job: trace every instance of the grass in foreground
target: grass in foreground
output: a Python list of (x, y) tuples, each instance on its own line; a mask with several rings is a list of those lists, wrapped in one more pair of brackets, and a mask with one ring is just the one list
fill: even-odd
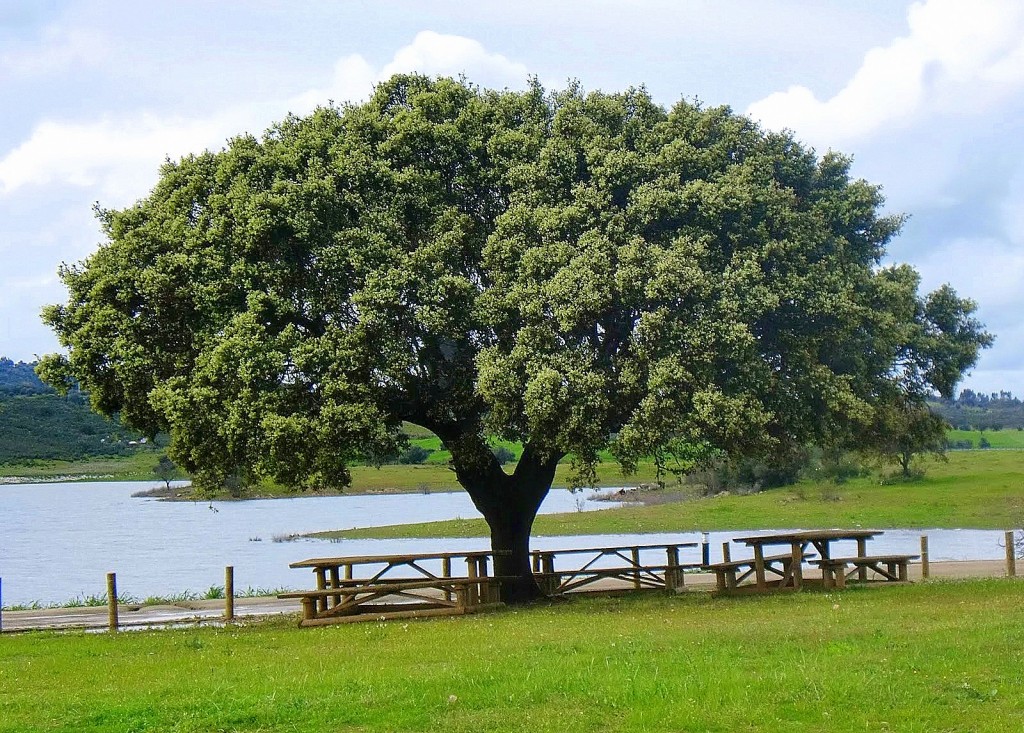
[[(925, 478), (907, 483), (880, 484), (876, 477), (855, 479), (839, 485), (829, 482), (802, 482), (794, 486), (743, 496), (733, 495), (646, 506), (632, 506), (595, 512), (539, 515), (534, 525), (534, 535), (611, 534), (754, 528), (832, 527), (929, 528), (935, 527), (1004, 529), (1021, 526), (1024, 521), (1024, 451), (960, 451), (949, 454), (949, 462), (928, 462)], [(445, 537), (474, 537), (489, 536), (483, 519), (463, 519), (448, 521), (319, 533), (318, 537), (362, 538)]]
[(394, 731), (742, 731), (753, 733), (788, 731), (964, 731), (1002, 733), (1024, 726), (1024, 618), (1019, 611), (1020, 581), (987, 580), (730, 599), (694, 594), (586, 600), (458, 618), (300, 629), (281, 621), (249, 627), (104, 634), (26, 634), (0, 637), (0, 731)]

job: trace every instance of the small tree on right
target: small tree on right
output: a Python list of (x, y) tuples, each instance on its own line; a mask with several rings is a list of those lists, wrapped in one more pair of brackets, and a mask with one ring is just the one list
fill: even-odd
[(167, 456), (161, 456), (157, 464), (153, 467), (152, 471), (160, 480), (164, 482), (167, 489), (171, 489), (171, 481), (179, 477), (179, 470), (175, 463)]
[[(912, 477), (911, 465), (915, 456), (926, 453), (945, 458), (947, 422), (929, 410), (926, 403), (929, 385), (944, 395), (950, 395), (966, 370), (975, 362), (979, 349), (989, 347), (994, 339), (972, 315), (976, 307), (973, 301), (959, 297), (949, 285), (944, 285), (915, 303), (905, 315), (928, 325), (918, 331), (915, 337), (920, 350), (915, 351), (906, 347), (897, 348), (889, 381), (879, 383), (871, 419), (854, 429), (854, 441), (859, 448), (885, 462), (899, 465), (903, 479)], [(916, 284), (919, 280), (917, 273), (905, 266), (895, 270)]]
[(876, 407), (873, 420), (859, 439), (861, 449), (878, 459), (881, 463), (899, 465), (901, 478), (908, 479), (913, 476), (912, 465), (916, 456), (929, 453), (944, 460), (945, 454), (947, 425), (942, 418), (930, 412), (926, 405), (906, 398), (895, 398)]

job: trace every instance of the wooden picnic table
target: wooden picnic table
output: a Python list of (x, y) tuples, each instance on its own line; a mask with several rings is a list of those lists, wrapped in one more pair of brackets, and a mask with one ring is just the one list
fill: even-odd
[[(289, 564), (291, 568), (312, 569), (316, 580), (316, 589), (287, 593), (280, 596), (302, 600), (305, 625), (326, 623), (363, 614), (420, 613), (471, 612), (498, 603), (499, 582), (507, 579), (493, 576), (490, 567), (494, 554), (490, 549), (469, 551), (311, 558)], [(535, 551), (531, 553), (534, 572), (538, 582), (548, 593), (561, 593), (583, 589), (601, 592), (648, 589), (677, 590), (683, 586), (683, 570), (701, 567), (700, 563), (680, 562), (679, 549), (698, 547), (696, 541), (665, 544)], [(556, 557), (573, 556), (578, 559), (556, 569)], [(643, 555), (661, 554), (664, 561), (643, 563)], [(466, 561), (465, 575), (453, 571), (453, 563)], [(396, 599), (404, 603), (402, 608), (393, 606)]]
[[(802, 562), (812, 556), (806, 551), (812, 546), (822, 560), (828, 561), (832, 556), (831, 549), (834, 542), (855, 541), (857, 546), (857, 558), (867, 558), (867, 540), (883, 533), (879, 530), (863, 529), (830, 529), (826, 530), (804, 530), (736, 538), (734, 541), (745, 544), (753, 549), (753, 570), (756, 588), (763, 591), (769, 588), (765, 572), (773, 572), (781, 577), (773, 587), (798, 590), (803, 586)], [(789, 546), (791, 552), (768, 558), (763, 549), (771, 546)], [(857, 569), (860, 579), (867, 580), (867, 567), (862, 566)]]
[[(488, 595), (494, 584), (475, 585), (472, 581), (489, 577), (488, 566), (493, 553), (487, 550), (472, 551), (353, 556), (318, 558), (313, 558), (291, 563), (289, 568), (311, 568), (316, 579), (316, 607), (318, 612), (326, 612), (330, 606), (344, 602), (343, 594), (328, 594), (322, 592), (329, 589), (350, 587), (354, 584), (375, 584), (416, 580), (439, 581), (438, 586), (448, 601), (452, 600), (453, 589), (451, 584), (439, 582), (456, 577), (452, 572), (452, 562), (461, 559), (466, 563), (466, 578), (469, 582), (468, 597), (471, 605), (481, 600), (481, 590), (486, 589), (484, 595)], [(361, 578), (354, 578), (353, 569), (359, 566), (373, 566), (373, 571)], [(440, 572), (436, 572), (429, 564), (438, 560), (441, 564)]]

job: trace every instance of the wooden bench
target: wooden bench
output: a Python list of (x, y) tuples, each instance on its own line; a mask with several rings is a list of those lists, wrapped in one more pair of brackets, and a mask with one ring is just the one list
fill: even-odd
[[(756, 573), (756, 563), (755, 558), (742, 559), (725, 561), (708, 565), (707, 568), (715, 572), (718, 592), (722, 593), (738, 590), (742, 582)], [(782, 554), (764, 557), (764, 570), (779, 576), (779, 580), (771, 582), (773, 587), (783, 586), (792, 576), (793, 557), (791, 553)], [(756, 585), (745, 586), (745, 588), (764, 590)]]
[[(680, 563), (680, 549), (698, 547), (696, 542), (679, 542), (667, 544), (549, 550), (536, 550), (531, 553), (533, 574), (542, 590), (549, 595), (554, 595), (583, 590), (594, 592), (609, 593), (648, 589), (677, 590), (683, 586), (684, 570), (702, 567), (700, 563)], [(662, 554), (665, 560), (664, 564), (648, 564), (643, 561), (642, 555), (652, 553)], [(568, 560), (572, 567), (556, 567), (556, 558), (559, 565)]]
[(844, 588), (848, 580), (856, 573), (859, 581), (867, 581), (867, 571), (870, 570), (886, 582), (908, 582), (909, 562), (919, 559), (920, 555), (880, 555), (878, 556), (865, 556), (830, 558), (811, 561), (822, 569), (823, 585), (827, 588)]
[(358, 620), (371, 616), (375, 618), (398, 618), (469, 613), (500, 605), (497, 601), (497, 585), (503, 578), (493, 576), (484, 578), (382, 579), (371, 581), (346, 579), (340, 581), (338, 587), (283, 593), (278, 598), (295, 598), (301, 600), (303, 616), (300, 626), (312, 626)]
[[(534, 576), (541, 588), (548, 594), (561, 594), (585, 589), (589, 591), (607, 594), (647, 590), (678, 591), (684, 587), (684, 572), (688, 570), (697, 570), (705, 567), (700, 563), (681, 563), (672, 565), (659, 565), (599, 567), (534, 572)], [(593, 587), (598, 583), (602, 583), (601, 587)], [(616, 583), (606, 581), (621, 581)]]

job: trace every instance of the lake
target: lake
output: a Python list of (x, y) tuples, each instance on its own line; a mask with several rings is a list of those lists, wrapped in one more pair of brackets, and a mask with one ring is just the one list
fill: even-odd
[[(463, 492), (294, 498), (246, 501), (170, 502), (130, 495), (153, 486), (152, 482), (92, 482), (0, 485), (0, 573), (4, 605), (52, 604), (83, 596), (104, 594), (106, 572), (117, 572), (119, 594), (140, 598), (189, 592), (200, 593), (223, 583), (225, 565), (234, 565), (236, 590), (313, 587), (310, 572), (289, 569), (289, 563), (309, 557), (487, 549), (487, 539), (405, 540), (280, 541), (291, 535), (320, 531), (479, 516), (467, 495)], [(1002, 532), (974, 530), (929, 530), (931, 560), (1003, 559)], [(533, 548), (542, 549), (700, 541), (700, 532), (618, 536), (534, 537)], [(607, 509), (617, 504), (590, 500), (593, 492), (576, 495), (557, 489), (551, 491), (540, 511), (544, 513)], [(917, 553), (921, 530), (890, 530), (870, 544), (873, 552)], [(721, 556), (721, 542), (753, 531), (739, 529), (709, 534), (713, 560)], [(699, 550), (689, 550), (683, 561), (699, 560)], [(742, 557), (744, 550), (733, 546), (733, 557)]]

